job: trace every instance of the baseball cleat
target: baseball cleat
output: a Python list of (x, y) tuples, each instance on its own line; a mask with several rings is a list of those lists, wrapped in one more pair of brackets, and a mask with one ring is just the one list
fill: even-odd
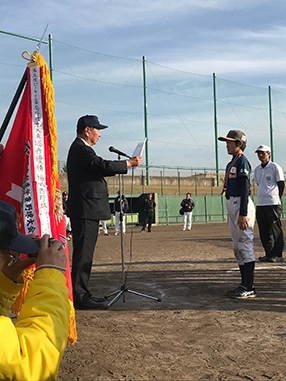
[(242, 285), (238, 287), (231, 292), (231, 291), (227, 294), (230, 298), (239, 299), (243, 299), (254, 298), (257, 296), (256, 291), (254, 287), (251, 289), (247, 289), (244, 285), (243, 287)]

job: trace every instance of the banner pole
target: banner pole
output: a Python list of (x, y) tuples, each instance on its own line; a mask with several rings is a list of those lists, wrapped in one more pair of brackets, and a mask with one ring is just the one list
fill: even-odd
[(27, 81), (27, 69), (26, 69), (19, 84), (13, 99), (8, 110), (1, 127), (0, 130), (0, 143), (2, 139), (5, 132), (7, 128), (13, 113), (24, 88)]
[(52, 45), (52, 34), (49, 34), (49, 67), (51, 80), (53, 83), (53, 56), (52, 52), (53, 54)]

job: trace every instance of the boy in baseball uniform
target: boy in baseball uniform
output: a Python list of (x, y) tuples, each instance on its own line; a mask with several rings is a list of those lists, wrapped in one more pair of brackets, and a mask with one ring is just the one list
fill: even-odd
[(255, 208), (250, 196), (251, 192), (250, 187), (250, 180), (251, 166), (248, 160), (243, 153), (246, 147), (247, 140), (245, 134), (239, 130), (230, 130), (226, 137), (219, 137), (218, 140), (225, 141), (228, 154), (232, 156), (231, 161), (227, 164), (224, 185), (224, 189), (228, 214), (228, 219), (230, 232), (233, 243), (234, 254), (240, 269), (241, 279), (241, 284), (233, 290), (228, 291), (227, 295), (232, 298), (243, 299), (256, 297), (256, 291), (253, 284), (254, 278), (255, 258), (253, 246), (255, 215)]

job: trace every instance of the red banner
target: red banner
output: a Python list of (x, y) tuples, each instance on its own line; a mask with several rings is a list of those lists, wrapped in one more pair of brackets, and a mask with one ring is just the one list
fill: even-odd
[[(62, 200), (56, 158), (56, 146), (57, 142), (54, 112), (53, 90), (47, 66), (38, 53), (34, 58), (37, 62), (27, 66), (27, 82), (10, 135), (0, 162), (0, 176), (1, 180), (0, 199), (13, 204), (17, 210), (20, 232), (24, 234), (33, 234), (37, 237), (42, 237), (45, 233), (61, 241), (66, 252), (67, 260), (67, 269), (66, 274), (71, 310), (69, 343), (76, 342), (76, 335), (70, 265), (65, 223), (62, 207)], [(31, 273), (33, 274), (34, 269), (27, 269), (27, 281), (31, 279)], [(24, 299), (22, 294), (22, 299), (17, 305), (16, 309), (20, 309)]]

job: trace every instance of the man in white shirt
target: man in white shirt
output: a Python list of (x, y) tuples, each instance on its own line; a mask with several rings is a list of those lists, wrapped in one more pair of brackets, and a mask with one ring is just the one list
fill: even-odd
[(261, 164), (255, 168), (254, 175), (254, 182), (258, 184), (257, 198), (256, 217), (259, 229), (260, 238), (265, 251), (265, 256), (258, 258), (262, 262), (283, 262), (282, 254), (284, 246), (284, 240), (282, 226), (280, 218), (281, 216), (281, 199), (284, 189), (284, 174), (282, 168), (277, 164), (271, 161), (271, 151), (269, 147), (265, 145), (260, 145), (255, 152), (256, 152)]

